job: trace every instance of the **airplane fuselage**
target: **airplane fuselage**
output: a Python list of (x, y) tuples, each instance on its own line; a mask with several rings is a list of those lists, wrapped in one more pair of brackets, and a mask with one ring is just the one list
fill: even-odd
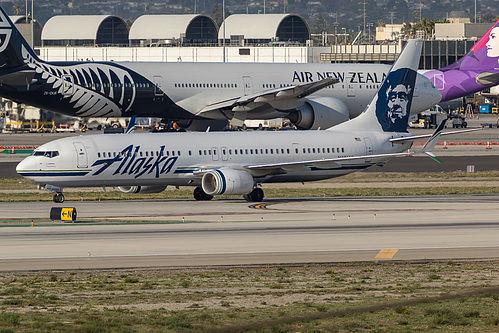
[(66, 138), (53, 141), (39, 147), (34, 154), (19, 164), (17, 169), (20, 174), (40, 184), (49, 184), (62, 187), (95, 186), (158, 186), (162, 185), (199, 186), (203, 171), (211, 169), (224, 169), (239, 170), (251, 173), (256, 182), (284, 182), (321, 180), (344, 175), (372, 165), (385, 162), (388, 157), (332, 163), (318, 167), (313, 165), (284, 167), (270, 174), (264, 170), (247, 168), (250, 165), (328, 159), (400, 152), (410, 147), (410, 143), (394, 144), (388, 142), (389, 138), (411, 135), (406, 133), (346, 132), (320, 131), (306, 132), (287, 131), (283, 132), (248, 132), (176, 133), (97, 135)]
[[(314, 82), (327, 78), (337, 78), (339, 82), (312, 94), (309, 98), (322, 97), (342, 100), (348, 109), (351, 119), (363, 111), (384, 79), (390, 67), (386, 65), (348, 64), (250, 64), (228, 63), (152, 63), (130, 62), (123, 63), (105, 62), (43, 63), (34, 61), (23, 67), (2, 71), (0, 79), (0, 96), (64, 114), (82, 117), (103, 117), (136, 116), (182, 119), (204, 118), (226, 120), (233, 118), (233, 101), (244, 96), (284, 87)], [(306, 101), (303, 97), (284, 104), (273, 105), (266, 103), (252, 106), (252, 111), (247, 113), (246, 119), (266, 119), (286, 116)], [(432, 84), (422, 76), (418, 75), (415, 94), (422, 93), (414, 102), (413, 113), (428, 109), (436, 101), (424, 97)], [(204, 112), (205, 107), (219, 103), (217, 108)]]

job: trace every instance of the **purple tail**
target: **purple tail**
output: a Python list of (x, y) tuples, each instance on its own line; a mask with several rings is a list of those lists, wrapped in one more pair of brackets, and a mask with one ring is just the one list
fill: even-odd
[(442, 94), (442, 102), (465, 96), (485, 89), (495, 85), (499, 84), (499, 19), (480, 39), (470, 50), (467, 54), (456, 62), (440, 69), (426, 72), (423, 75), (429, 79)]

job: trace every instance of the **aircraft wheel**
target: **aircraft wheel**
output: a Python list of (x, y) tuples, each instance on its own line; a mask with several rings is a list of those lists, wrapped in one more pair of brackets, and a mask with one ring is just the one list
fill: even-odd
[(202, 201), (208, 201), (213, 199), (213, 196), (211, 195), (206, 194), (202, 189), (201, 187), (196, 187), (194, 190), (193, 195), (195, 199), (195, 200)]
[(63, 203), (65, 200), (65, 198), (63, 194), (61, 193), (55, 193), (53, 197), (53, 201), (56, 203)]
[(262, 189), (260, 188), (255, 188), (250, 193), (243, 196), (247, 202), (248, 201), (255, 202), (259, 202), (263, 201), (264, 197), (264, 193)]

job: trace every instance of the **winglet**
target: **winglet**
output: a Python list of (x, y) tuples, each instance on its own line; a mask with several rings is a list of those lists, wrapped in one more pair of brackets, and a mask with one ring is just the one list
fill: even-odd
[(445, 126), (447, 119), (446, 117), (440, 124), (434, 133), (427, 141), (423, 147), (423, 148), (419, 151), (424, 153), (431, 158), (437, 162), (441, 164), (444, 164), (432, 151), (434, 148), (438, 139), (442, 132)]
[(131, 117), (125, 132), (125, 134), (132, 134), (135, 129), (136, 115), (135, 115)]

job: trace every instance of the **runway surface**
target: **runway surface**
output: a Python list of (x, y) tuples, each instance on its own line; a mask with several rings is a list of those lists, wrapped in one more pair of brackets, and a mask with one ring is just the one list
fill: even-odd
[[(0, 223), (0, 271), (51, 269), (167, 267), (185, 266), (318, 263), (383, 260), (468, 259), (499, 259), (499, 195), (479, 196), (387, 197), (278, 200), (252, 205), (242, 200), (216, 200), (209, 202), (196, 202), (192, 200), (182, 200), (115, 202), (66, 202), (64, 207), (77, 207), (79, 224), (47, 223), (43, 225), (21, 226), (15, 221), (6, 226)], [(53, 203), (0, 203), (3, 220), (47, 218)], [(146, 221), (150, 223), (123, 223), (132, 220)]]

